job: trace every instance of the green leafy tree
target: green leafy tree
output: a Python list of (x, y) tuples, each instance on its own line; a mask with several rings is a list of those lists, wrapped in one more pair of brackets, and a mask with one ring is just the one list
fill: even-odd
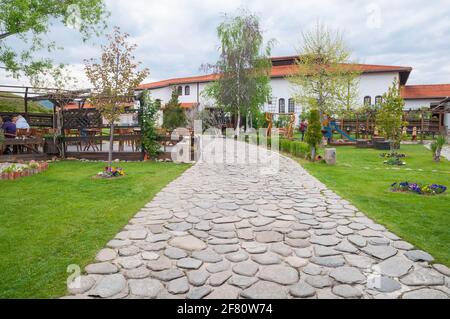
[[(57, 21), (79, 31), (83, 40), (87, 40), (94, 34), (98, 35), (106, 26), (106, 18), (108, 14), (103, 0), (0, 0), (0, 62), (4, 68), (14, 76), (18, 77), (23, 74), (31, 78), (45, 70), (51, 68), (53, 63), (51, 59), (39, 58), (34, 54), (38, 51), (44, 49), (51, 51), (58, 49), (56, 42), (47, 42), (47, 36), (53, 23)], [(22, 49), (14, 49), (18, 47)]]
[(179, 103), (178, 94), (177, 90), (173, 89), (170, 101), (165, 105), (163, 113), (163, 128), (170, 130), (172, 130), (183, 127), (186, 125), (187, 120), (186, 115), (184, 110)]
[(315, 161), (318, 146), (320, 143), (323, 137), (319, 111), (317, 108), (314, 108), (309, 111), (308, 122), (309, 122), (305, 136), (305, 142), (310, 146), (311, 154), (311, 161)]
[(272, 45), (272, 40), (265, 45), (258, 17), (245, 11), (239, 15), (232, 18), (226, 17), (216, 30), (221, 44), (221, 54), (220, 59), (215, 65), (210, 66), (219, 76), (218, 80), (209, 85), (205, 91), (206, 96), (213, 98), (217, 104), (236, 118), (235, 126), (237, 136), (241, 125), (241, 118), (246, 117), (248, 127), (252, 126), (252, 114), (258, 113), (271, 94), (270, 79), (271, 60), (269, 59)]
[(266, 118), (266, 114), (260, 110), (259, 111), (252, 113), (252, 127), (255, 129), (267, 128), (269, 123), (268, 122)]
[(158, 115), (161, 105), (159, 101), (152, 100), (151, 96), (149, 91), (145, 90), (140, 96), (141, 114), (140, 123), (142, 131), (142, 142), (144, 149), (151, 158), (155, 158), (161, 151), (161, 145), (159, 141), (159, 136), (156, 129), (157, 125)]
[(100, 62), (95, 59), (85, 60), (85, 72), (93, 87), (91, 100), (93, 104), (97, 108), (108, 123), (110, 130), (110, 134), (108, 164), (110, 169), (112, 165), (112, 159), (115, 123), (125, 111), (125, 107), (130, 103), (134, 103), (134, 92), (136, 87), (148, 76), (149, 72), (146, 68), (139, 70), (141, 63), (135, 61), (134, 52), (137, 46), (128, 42), (129, 35), (121, 32), (117, 26), (112, 35), (108, 35), (109, 44), (102, 47), (102, 52)]
[(390, 148), (392, 154), (400, 147), (400, 143), (402, 139), (402, 127), (407, 125), (407, 122), (403, 121), (404, 106), (405, 104), (403, 98), (401, 97), (398, 80), (396, 78), (388, 91), (388, 92), (383, 95), (383, 98), (376, 115), (376, 123), (381, 132), (390, 142)]
[(310, 106), (310, 100), (315, 100), (314, 106), (319, 110), (321, 118), (325, 114), (334, 115), (338, 114), (344, 109), (350, 109), (355, 106), (358, 95), (358, 79), (360, 72), (355, 71), (350, 65), (351, 52), (347, 47), (340, 32), (334, 31), (322, 24), (318, 23), (314, 29), (302, 34), (303, 38), (303, 42), (296, 65), (296, 72), (289, 79), (293, 86), (297, 88), (295, 95), (296, 100), (300, 103), (308, 107)]

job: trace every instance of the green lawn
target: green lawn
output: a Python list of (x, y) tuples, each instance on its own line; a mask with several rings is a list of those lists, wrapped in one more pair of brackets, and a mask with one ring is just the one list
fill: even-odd
[(436, 261), (450, 266), (450, 190), (445, 195), (435, 196), (423, 196), (412, 194), (390, 192), (390, 185), (394, 182), (402, 181), (443, 184), (450, 188), (450, 162), (444, 160), (440, 163), (433, 162), (431, 152), (420, 145), (403, 145), (401, 152), (407, 154), (407, 165), (396, 170), (389, 166), (383, 164), (383, 159), (379, 157), (380, 151), (372, 149), (357, 149), (353, 147), (337, 147), (338, 164), (334, 166), (300, 160), (301, 164), (311, 173), (339, 195), (350, 201), (362, 211), (379, 223), (384, 225), (390, 230), (416, 246), (431, 253), (436, 259)]
[(52, 164), (47, 172), (15, 181), (0, 181), (0, 252), (0, 298), (49, 298), (63, 296), (66, 291), (67, 265), (77, 264), (83, 267), (93, 260), (97, 251), (103, 247), (118, 232), (126, 225), (130, 218), (167, 184), (191, 166), (166, 163), (127, 163), (119, 164), (128, 172), (126, 177), (114, 180), (95, 180), (90, 177), (103, 169), (104, 163), (86, 163), (65, 161)]

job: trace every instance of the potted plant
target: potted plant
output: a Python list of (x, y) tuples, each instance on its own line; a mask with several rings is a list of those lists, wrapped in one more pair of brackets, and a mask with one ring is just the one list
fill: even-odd
[(29, 164), (30, 171), (31, 175), (37, 174), (38, 172), (39, 164), (37, 162), (33, 161), (32, 160)]
[(4, 169), (3, 173), (6, 178), (4, 178), (8, 180), (12, 180), (14, 179), (13, 170), (11, 166), (10, 166), (5, 169)]
[(59, 155), (59, 145), (60, 137), (59, 135), (55, 133), (56, 134), (49, 134), (44, 136), (44, 153), (52, 155)]
[(14, 180), (20, 177), (20, 171), (18, 167), (14, 164), (10, 166), (12, 173), (12, 179)]

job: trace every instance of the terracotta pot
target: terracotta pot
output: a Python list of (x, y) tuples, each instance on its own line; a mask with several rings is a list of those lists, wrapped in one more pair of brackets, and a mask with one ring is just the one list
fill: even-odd
[(19, 178), (20, 176), (20, 172), (13, 172), (13, 178), (14, 180)]

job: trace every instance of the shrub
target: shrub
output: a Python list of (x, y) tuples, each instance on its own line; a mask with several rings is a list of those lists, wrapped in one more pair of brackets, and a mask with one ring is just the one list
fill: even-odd
[(171, 99), (166, 105), (163, 114), (163, 128), (170, 130), (174, 130), (185, 126), (187, 121), (185, 112), (178, 100), (178, 94), (176, 90), (173, 90)]
[(441, 155), (443, 146), (445, 145), (446, 141), (446, 136), (442, 135), (439, 135), (436, 140), (431, 146), (431, 149), (433, 153), (433, 160), (436, 162), (440, 162)]
[(293, 141), (285, 139), (281, 139), (280, 142), (280, 150), (283, 152), (288, 153), (296, 157), (307, 159), (309, 158), (310, 149), (309, 145), (303, 142), (297, 141)]
[(322, 127), (320, 121), (320, 115), (318, 109), (312, 109), (309, 114), (308, 121), (309, 119), (309, 124), (306, 132), (305, 139), (306, 142), (309, 146), (311, 150), (311, 158), (314, 162), (317, 151), (317, 148), (323, 137), (322, 131)]

